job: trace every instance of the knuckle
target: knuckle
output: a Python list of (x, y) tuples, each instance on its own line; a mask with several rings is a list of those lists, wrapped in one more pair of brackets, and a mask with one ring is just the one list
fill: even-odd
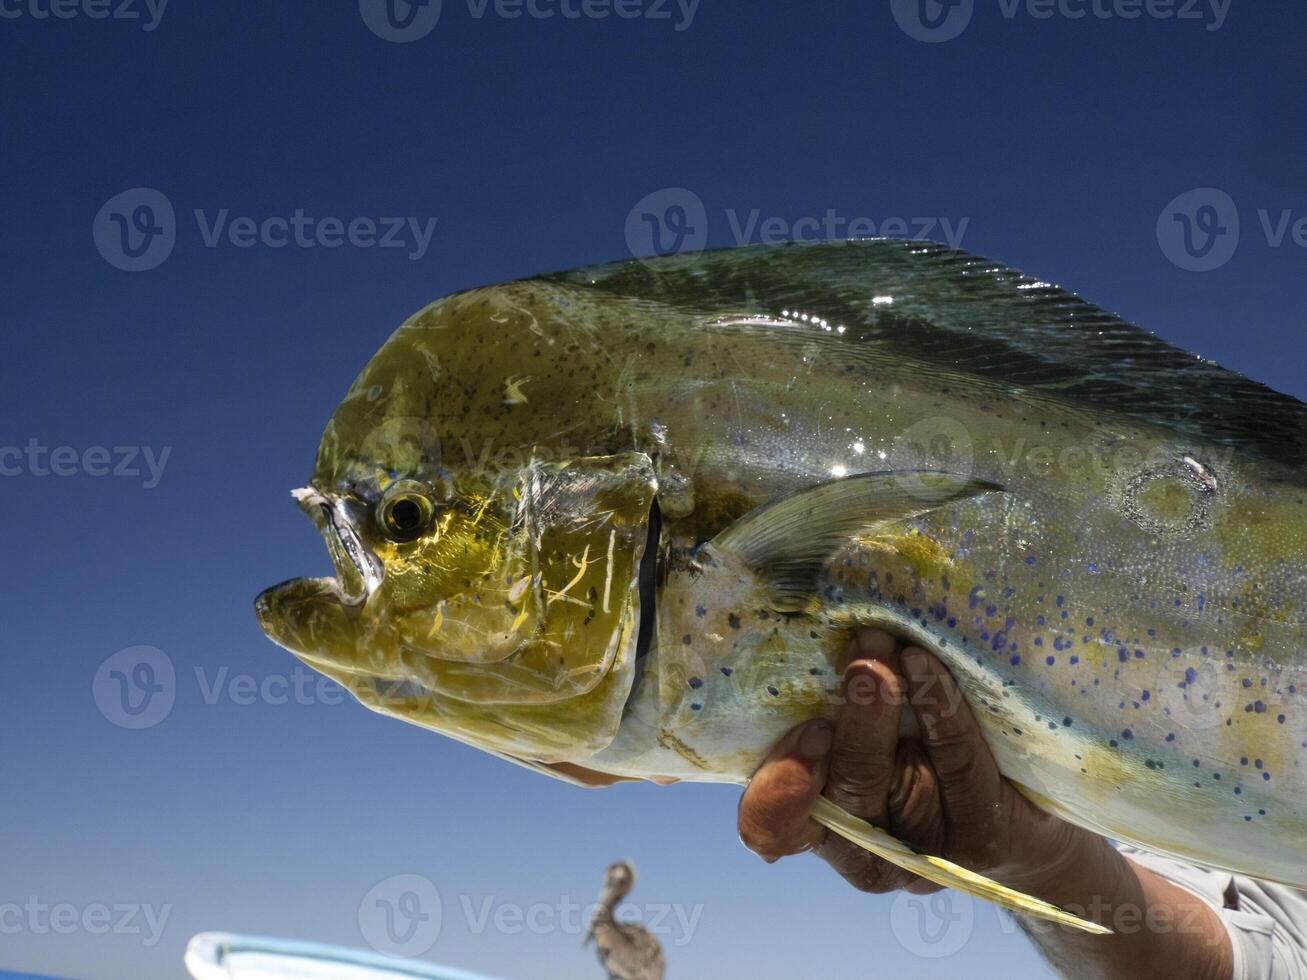
[(875, 823), (883, 817), (885, 796), (883, 790), (888, 781), (888, 770), (885, 773), (870, 781), (863, 777), (851, 779), (834, 776), (827, 782), (826, 793), (827, 797), (855, 816), (868, 819)]
[(861, 787), (865, 789), (883, 785), (887, 782), (891, 768), (891, 761), (884, 752), (851, 745), (837, 745), (831, 761), (831, 781), (843, 783), (851, 788)]
[(931, 741), (931, 755), (935, 770), (940, 780), (946, 783), (967, 779), (976, 770), (977, 754), (974, 742), (963, 733), (944, 732), (937, 734)]
[(900, 744), (897, 756), (894, 776), (888, 798), (888, 808), (892, 814), (902, 814), (919, 797), (931, 774), (926, 761), (919, 747), (914, 743), (906, 742)]
[(911, 766), (901, 771), (900, 778), (890, 799), (888, 809), (891, 828), (896, 835), (930, 853), (940, 855), (945, 849), (947, 834), (942, 806), (932, 772), (925, 763)]

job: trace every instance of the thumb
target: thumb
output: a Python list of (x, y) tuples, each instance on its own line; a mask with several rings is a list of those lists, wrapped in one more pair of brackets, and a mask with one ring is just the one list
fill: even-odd
[(779, 742), (755, 774), (741, 798), (738, 815), (739, 833), (742, 843), (770, 863), (784, 856), (810, 850), (824, 839), (825, 830), (809, 820), (808, 816), (827, 779), (828, 760), (833, 740), (833, 725), (824, 719), (806, 723), (794, 729)]

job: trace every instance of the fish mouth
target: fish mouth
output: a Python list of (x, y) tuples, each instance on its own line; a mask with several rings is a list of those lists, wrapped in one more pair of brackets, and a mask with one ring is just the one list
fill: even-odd
[(316, 649), (309, 641), (312, 637), (325, 644), (350, 628), (358, 607), (347, 602), (336, 578), (295, 578), (263, 590), (256, 598), (254, 605), (259, 626), (269, 639), (298, 656), (314, 653)]
[(294, 578), (262, 591), (255, 599), (255, 613), (261, 629), (274, 643), (301, 657), (321, 657), (327, 649), (352, 649), (357, 619), (367, 600), (380, 586), (384, 578), (384, 565), (363, 541), (355, 528), (368, 517), (364, 503), (355, 499), (324, 494), (313, 487), (291, 491), (293, 498), (324, 536), (336, 577)]
[(365, 504), (346, 497), (330, 496), (310, 487), (292, 491), (293, 497), (322, 533), (337, 575), (338, 594), (346, 605), (361, 605), (380, 587), (385, 575), (385, 565), (364, 543), (356, 529), (367, 517)]

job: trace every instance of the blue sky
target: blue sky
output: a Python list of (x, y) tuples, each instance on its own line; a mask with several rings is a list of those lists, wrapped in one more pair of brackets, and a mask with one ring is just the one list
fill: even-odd
[[(531, 10), (454, 0), (435, 8), (350, 2), (60, 0), (0, 0), (0, 70), (4, 358), (0, 362), (0, 491), (9, 511), (0, 577), (4, 625), (0, 968), (90, 978), (177, 978), (186, 939), (202, 929), (263, 933), (355, 946), (386, 945), (374, 912), (418, 898), (425, 958), (508, 979), (596, 976), (570, 907), (592, 901), (607, 862), (629, 855), (642, 873), (633, 901), (647, 920), (659, 915), (674, 976), (1043, 976), (1037, 956), (993, 909), (859, 896), (811, 859), (765, 867), (735, 839), (733, 789), (629, 787), (585, 794), (337, 700), (257, 631), (250, 600), (266, 584), (328, 570), (324, 547), (286, 494), (305, 481), (322, 426), (355, 373), (401, 319), (441, 294), (479, 284), (621, 257), (648, 244), (653, 213), (666, 243), (693, 233), (712, 245), (853, 230), (924, 231), (1067, 286), (1171, 340), (1300, 398), (1307, 396), (1302, 321), (1307, 209), (1307, 68), (1300, 51), (1307, 10), (1296, 4), (1153, 3), (1146, 14), (1128, 0), (977, 0), (952, 9), (912, 3), (604, 0), (539, 0)], [(141, 713), (123, 712), (115, 685), (141, 683), (165, 692)]]

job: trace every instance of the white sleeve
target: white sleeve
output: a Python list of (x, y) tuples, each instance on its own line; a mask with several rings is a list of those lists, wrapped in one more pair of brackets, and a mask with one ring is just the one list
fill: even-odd
[(1229, 931), (1234, 953), (1234, 980), (1307, 980), (1307, 893), (1284, 886), (1191, 865), (1122, 845), (1118, 849), (1132, 860), (1202, 899), (1217, 912)]

